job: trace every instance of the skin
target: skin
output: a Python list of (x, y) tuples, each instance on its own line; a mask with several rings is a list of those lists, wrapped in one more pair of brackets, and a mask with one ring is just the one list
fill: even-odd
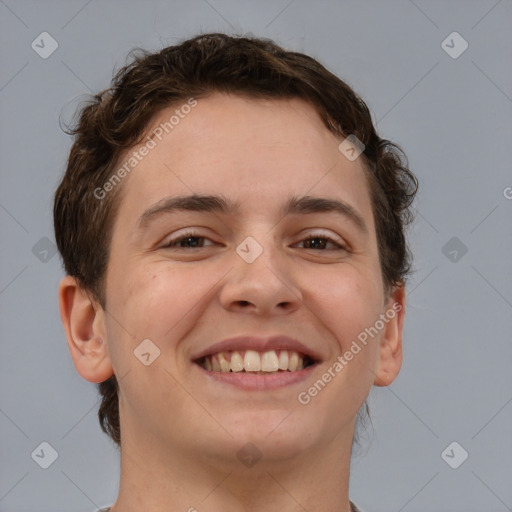
[[(106, 309), (101, 307), (68, 276), (62, 280), (59, 291), (60, 309), (71, 355), (78, 373), (89, 382), (102, 382), (114, 374), (118, 377), (122, 440), (120, 491), (112, 512), (199, 510), (212, 512), (321, 510), (333, 512), (349, 511), (349, 467), (356, 416), (373, 385), (389, 385), (399, 373), (402, 360), (402, 335), (405, 306), (405, 287), (396, 287), (388, 298), (384, 295), (371, 202), (361, 160), (350, 161), (338, 151), (339, 141), (328, 131), (313, 108), (301, 100), (264, 100), (217, 94), (198, 100), (198, 104), (124, 179), (120, 208), (114, 224), (106, 283)], [(298, 339), (321, 354), (323, 359), (307, 381), (272, 391), (248, 391), (208, 381), (191, 360), (192, 355), (218, 341), (241, 334), (267, 335), (284, 334)], [(237, 215), (202, 212), (178, 212), (153, 219), (145, 232), (137, 229), (138, 217), (162, 198), (192, 193), (221, 195), (242, 205)], [(306, 406), (298, 403), (297, 394), (307, 389), (348, 349), (360, 333), (395, 303), (403, 307)], [(365, 236), (349, 219), (332, 212), (282, 217), (280, 210), (289, 195), (337, 198), (359, 211), (370, 231)], [(132, 353), (143, 339), (150, 339), (162, 351), (150, 366), (143, 365)], [(263, 253), (250, 265), (237, 254), (236, 247), (250, 235), (263, 247)], [(186, 228), (194, 228), (204, 238), (198, 247), (164, 248), (171, 238), (182, 237)], [(253, 467), (245, 467), (235, 454), (250, 441), (264, 455)], [(323, 249), (305, 242), (310, 235), (328, 235), (347, 250), (329, 242)], [(175, 105), (156, 114), (147, 133), (174, 114)]]

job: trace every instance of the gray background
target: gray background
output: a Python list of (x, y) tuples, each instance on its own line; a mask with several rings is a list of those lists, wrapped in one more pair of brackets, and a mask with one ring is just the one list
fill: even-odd
[[(240, 1), (229, 0), (155, 1), (28, 1), (0, 0), (0, 150), (1, 167), (0, 208), (0, 306), (1, 310), (0, 407), (0, 512), (86, 512), (113, 503), (118, 492), (119, 454), (97, 423), (98, 396), (95, 385), (81, 379), (72, 364), (58, 312), (57, 287), (62, 274), (58, 255), (53, 254), (52, 195), (65, 166), (71, 140), (59, 129), (59, 116), (68, 121), (84, 94), (107, 87), (114, 69), (123, 64), (128, 51), (136, 45), (154, 50), (200, 32), (222, 31), (268, 37), (289, 48), (311, 54), (353, 86), (368, 102), (380, 134), (402, 144), (420, 181), (416, 220), (409, 233), (417, 270), (409, 284), (403, 371), (391, 387), (374, 389), (369, 399), (374, 424), (352, 466), (351, 497), (365, 512), (512, 511), (512, 345), (511, 341), (512, 293), (512, 175), (510, 167), (512, 96), (512, 0), (448, 1)], [(30, 455), (44, 440), (54, 447), (59, 457), (48, 469), (42, 469)], [(60, 46), (44, 60), (30, 46), (43, 30), (49, 32)], [(455, 470), (440, 455), (454, 440), (470, 454), (467, 460)], [(462, 55), (452, 59), (441, 44), (455, 30), (470, 44)], [(456, 447), (447, 460), (460, 462), (462, 448)], [(460, 41), (447, 39), (452, 52), (461, 49)]]

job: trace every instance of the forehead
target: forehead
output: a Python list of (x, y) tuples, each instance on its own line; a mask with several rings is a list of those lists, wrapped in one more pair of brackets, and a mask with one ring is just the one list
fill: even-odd
[(149, 138), (157, 144), (140, 161), (126, 179), (121, 208), (130, 205), (129, 215), (141, 214), (144, 209), (165, 197), (182, 195), (222, 193), (254, 213), (263, 215), (271, 202), (286, 201), (290, 196), (318, 195), (343, 198), (367, 217), (367, 224), (372, 228), (372, 220), (366, 216), (372, 211), (361, 158), (350, 162), (338, 150), (339, 140), (326, 128), (314, 107), (299, 99), (259, 99), (223, 94), (215, 94), (196, 100), (195, 106), (184, 108), (192, 103), (186, 100), (158, 112), (151, 121), (141, 147)]

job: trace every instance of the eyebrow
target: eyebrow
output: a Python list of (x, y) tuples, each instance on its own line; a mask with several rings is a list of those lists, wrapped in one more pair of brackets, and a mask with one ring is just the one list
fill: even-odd
[[(138, 224), (139, 229), (144, 229), (156, 218), (166, 214), (182, 211), (204, 212), (235, 215), (240, 213), (240, 203), (232, 201), (221, 195), (202, 195), (194, 194), (190, 195), (165, 198), (145, 210), (139, 219)], [(332, 212), (340, 214), (349, 220), (364, 234), (368, 234), (369, 230), (363, 218), (354, 207), (341, 200), (328, 198), (309, 196), (291, 197), (281, 210), (282, 215), (302, 215), (327, 212)]]

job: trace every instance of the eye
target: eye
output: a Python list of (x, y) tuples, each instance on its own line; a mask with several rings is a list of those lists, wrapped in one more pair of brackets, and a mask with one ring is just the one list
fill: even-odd
[[(195, 249), (215, 245), (215, 243), (208, 238), (203, 236), (199, 233), (194, 231), (188, 231), (181, 235), (170, 240), (161, 247), (163, 248), (178, 249)], [(336, 240), (330, 236), (323, 234), (313, 234), (302, 240), (299, 244), (305, 244), (305, 249), (318, 251), (335, 250), (348, 250)], [(330, 250), (328, 247), (329, 243), (333, 246)], [(211, 243), (204, 243), (207, 241)]]
[[(199, 248), (204, 247), (204, 241), (209, 240), (211, 243), (211, 240), (206, 237), (202, 236), (198, 233), (193, 231), (189, 231), (176, 238), (171, 239), (171, 240), (161, 247), (166, 248), (174, 248), (178, 249)], [(200, 242), (203, 241), (203, 243)]]
[(300, 243), (304, 243), (306, 245), (305, 249), (310, 249), (323, 251), (326, 250), (326, 246), (329, 244), (336, 246), (334, 248), (329, 250), (348, 250), (336, 240), (332, 237), (328, 236), (324, 234), (315, 234), (306, 238)]

